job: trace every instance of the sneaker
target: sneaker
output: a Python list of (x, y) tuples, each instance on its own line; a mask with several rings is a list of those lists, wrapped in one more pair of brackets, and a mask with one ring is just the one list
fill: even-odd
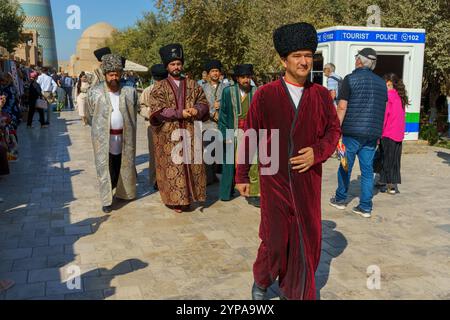
[(340, 210), (345, 210), (346, 208), (346, 203), (343, 201), (337, 201), (335, 197), (333, 197), (332, 199), (331, 197), (329, 204), (333, 207)]
[(388, 185), (387, 188), (387, 193), (391, 195), (395, 195), (396, 193), (396, 189), (394, 185)]
[(358, 206), (359, 207), (354, 207), (352, 210), (352, 212), (358, 214), (363, 217), (366, 218), (371, 218), (371, 212), (366, 211), (362, 209)]

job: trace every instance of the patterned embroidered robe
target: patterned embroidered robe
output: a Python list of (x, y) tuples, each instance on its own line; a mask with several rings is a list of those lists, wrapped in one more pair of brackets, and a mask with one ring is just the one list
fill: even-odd
[[(153, 132), (153, 140), (155, 149), (156, 171), (157, 183), (163, 203), (170, 206), (181, 206), (188, 205), (194, 202), (204, 202), (206, 198), (206, 178), (205, 167), (202, 160), (203, 156), (203, 150), (202, 141), (196, 144), (194, 142), (194, 120), (184, 120), (182, 115), (183, 109), (196, 108), (199, 112), (196, 120), (206, 122), (209, 118), (209, 106), (202, 88), (193, 80), (182, 79), (178, 88), (173, 79), (170, 75), (169, 78), (155, 84), (150, 96), (149, 103), (150, 113), (149, 117)], [(172, 152), (180, 143), (180, 139), (172, 140), (172, 134), (178, 129), (186, 129), (190, 136), (190, 153), (183, 154), (187, 161), (181, 164), (174, 163), (172, 159)], [(188, 150), (188, 139), (183, 139), (184, 150)], [(201, 159), (195, 159), (194, 154), (196, 149)], [(202, 139), (200, 130), (199, 135), (196, 139)]]
[[(91, 134), (98, 180), (99, 180), (101, 198), (104, 207), (112, 204), (113, 195), (109, 167), (110, 131), (112, 107), (106, 83), (102, 82), (93, 87), (88, 91), (86, 116), (91, 129)], [(125, 200), (132, 200), (136, 198), (136, 169), (135, 165), (136, 151), (136, 139), (138, 100), (136, 90), (130, 87), (122, 87), (120, 91), (120, 103), (119, 108), (124, 119), (122, 158), (119, 181), (116, 190), (116, 197)]]

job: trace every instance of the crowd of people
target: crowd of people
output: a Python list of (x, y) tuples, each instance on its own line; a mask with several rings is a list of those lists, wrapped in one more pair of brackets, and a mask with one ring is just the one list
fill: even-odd
[[(40, 126), (42, 129), (49, 128), (52, 110), (51, 106), (57, 97), (61, 102), (60, 109), (64, 108), (73, 109), (71, 86), (73, 86), (73, 79), (66, 74), (58, 74), (46, 68), (32, 68), (21, 65), (13, 61), (8, 61), (7, 65), (9, 71), (5, 70), (0, 72), (0, 176), (8, 175), (10, 172), (10, 163), (15, 162), (19, 160), (19, 140), (18, 129), (21, 124), (25, 123), (28, 129), (32, 129), (35, 116), (38, 112)], [(0, 193), (0, 202), (3, 201)]]
[[(76, 84), (76, 98), (78, 111), (83, 123), (91, 127), (95, 163), (103, 212), (112, 213), (114, 201), (131, 201), (136, 199), (136, 156), (137, 114), (147, 121), (150, 185), (159, 190), (163, 204), (178, 213), (189, 211), (192, 204), (206, 201), (207, 185), (220, 182), (220, 200), (229, 201), (239, 192), (250, 204), (261, 208), (260, 246), (254, 266), (254, 283), (251, 296), (255, 300), (265, 300), (268, 288), (278, 279), (281, 299), (316, 299), (315, 273), (319, 264), (321, 247), (321, 198), (322, 164), (334, 154), (340, 138), (345, 146), (347, 166), (339, 165), (336, 195), (329, 202), (336, 209), (345, 209), (353, 165), (358, 156), (362, 175), (360, 204), (351, 211), (369, 219), (373, 211), (374, 160), (378, 148), (381, 160), (377, 186), (384, 192), (394, 195), (401, 180), (400, 169), (402, 145), (405, 129), (405, 109), (409, 102), (404, 84), (395, 74), (389, 74), (382, 78), (373, 73), (377, 62), (377, 52), (371, 48), (362, 49), (355, 57), (355, 70), (343, 78), (336, 74), (336, 66), (331, 63), (324, 66), (324, 74), (328, 79), (326, 88), (309, 80), (318, 43), (316, 28), (306, 22), (281, 26), (274, 31), (273, 40), (284, 70), (278, 79), (259, 87), (255, 84), (253, 65), (241, 63), (234, 67), (232, 79), (223, 78), (221, 61), (212, 59), (206, 63), (203, 78), (197, 82), (184, 74), (185, 53), (181, 44), (168, 44), (160, 49), (161, 63), (151, 67), (154, 83), (139, 96), (134, 79), (124, 76), (125, 58), (112, 54), (108, 47), (94, 51), (100, 66), (92, 75), (81, 74)], [(55, 79), (43, 72), (39, 77), (34, 73), (30, 74), (33, 101), (40, 98), (50, 100), (60, 86), (65, 91), (70, 109), (74, 107), (70, 93), (75, 84), (71, 78)], [(9, 106), (6, 110), (9, 128), (14, 129), (14, 109)], [(269, 162), (262, 161), (263, 151), (277, 150)], [(39, 110), (42, 128), (50, 123)], [(252, 142), (252, 131), (265, 132)], [(198, 125), (202, 143), (198, 144), (193, 137), (198, 137)], [(206, 162), (207, 155), (214, 160)]]
[[(377, 62), (377, 52), (369, 47), (361, 50), (355, 58), (355, 70), (343, 78), (336, 74), (336, 66), (331, 63), (324, 66), (324, 74), (328, 79), (326, 88), (309, 80), (317, 45), (317, 33), (313, 26), (304, 23), (281, 26), (274, 33), (274, 44), (285, 70), (279, 79), (257, 88), (252, 64), (235, 65), (231, 80), (223, 76), (221, 61), (211, 59), (206, 63), (202, 79), (197, 82), (184, 73), (185, 56), (181, 44), (170, 44), (160, 49), (161, 62), (150, 69), (155, 82), (140, 95), (123, 81), (123, 58), (114, 54), (106, 47), (96, 52), (103, 78), (100, 83), (83, 92), (85, 121), (91, 126), (95, 159), (104, 213), (112, 213), (114, 201), (129, 201), (136, 198), (136, 172), (135, 167), (137, 114), (141, 115), (148, 123), (150, 182), (159, 192), (163, 203), (178, 213), (189, 211), (192, 204), (206, 201), (208, 185), (220, 181), (220, 201), (232, 200), (236, 191), (248, 199), (249, 203), (261, 208), (261, 235), (262, 242), (254, 268), (255, 283), (252, 290), (252, 297), (257, 300), (264, 299), (268, 288), (278, 277), (282, 299), (315, 299), (314, 275), (320, 255), (320, 234), (321, 164), (333, 155), (340, 137), (346, 148), (345, 156), (348, 166), (339, 166), (337, 194), (329, 201), (331, 206), (345, 210), (350, 179), (355, 158), (359, 158), (362, 175), (360, 204), (351, 211), (366, 218), (372, 217), (373, 203), (374, 171), (380, 174), (376, 184), (383, 193), (395, 194), (401, 181), (400, 169), (402, 145), (405, 129), (405, 110), (409, 102), (403, 81), (392, 73), (382, 78), (373, 72)], [(278, 144), (278, 170), (269, 174), (262, 173), (269, 165), (261, 161), (259, 151), (272, 150), (273, 144)], [(257, 139), (257, 147), (251, 146), (249, 131), (279, 129), (279, 138)], [(198, 144), (189, 137), (195, 137), (197, 123), (202, 123), (202, 144)], [(174, 161), (174, 152), (181, 142), (181, 162)], [(220, 144), (224, 147), (223, 161), (216, 161)], [(374, 159), (379, 152), (380, 170), (374, 170)], [(196, 162), (196, 152), (200, 149), (203, 162)], [(214, 161), (205, 161), (209, 155)]]

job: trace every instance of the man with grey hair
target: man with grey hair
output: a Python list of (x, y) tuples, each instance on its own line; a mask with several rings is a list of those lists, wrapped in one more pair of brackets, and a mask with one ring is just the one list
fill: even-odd
[(351, 211), (366, 218), (370, 218), (373, 206), (372, 200), (373, 196), (373, 160), (378, 140), (382, 135), (386, 105), (388, 98), (386, 82), (372, 71), (376, 68), (377, 54), (373, 48), (365, 48), (356, 55), (355, 70), (343, 80), (342, 86), (338, 98), (339, 102), (337, 110), (343, 133), (343, 143), (346, 147), (346, 153), (348, 161), (348, 172), (341, 165), (338, 172), (338, 186), (335, 197), (330, 200), (330, 205), (341, 210), (345, 209), (351, 174), (356, 156), (358, 156), (361, 172), (361, 191), (360, 204)]
[(91, 132), (97, 176), (99, 181), (101, 197), (103, 205), (103, 212), (108, 213), (112, 212), (113, 190), (116, 189), (115, 198), (123, 200), (132, 200), (136, 198), (136, 169), (135, 165), (136, 149), (136, 138), (138, 101), (136, 89), (129, 87), (123, 87), (120, 83), (123, 70), (122, 60), (120, 56), (112, 54), (107, 54), (102, 57), (101, 69), (106, 80), (89, 89), (87, 100), (87, 121), (92, 128)]
[(339, 87), (342, 82), (342, 77), (341, 77), (335, 73), (336, 68), (334, 64), (332, 63), (327, 63), (324, 67), (323, 71), (325, 76), (327, 77), (327, 89), (329, 90), (332, 97), (335, 102), (336, 105), (338, 102), (337, 98), (339, 93)]

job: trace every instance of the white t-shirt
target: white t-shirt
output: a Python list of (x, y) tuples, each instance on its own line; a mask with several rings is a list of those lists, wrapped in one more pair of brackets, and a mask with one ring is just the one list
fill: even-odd
[[(120, 102), (120, 97), (119, 92), (113, 93), (109, 91), (109, 95), (113, 109), (111, 116), (111, 130), (119, 130), (123, 129), (123, 123), (124, 125), (123, 117), (121, 113), (119, 108)], [(118, 135), (114, 135), (110, 134), (110, 153), (114, 155), (118, 155), (122, 153), (122, 146), (123, 136), (122, 134)]]
[(303, 94), (304, 88), (297, 85), (292, 84), (285, 81), (291, 97), (294, 103), (296, 108), (298, 108), (299, 104)]

